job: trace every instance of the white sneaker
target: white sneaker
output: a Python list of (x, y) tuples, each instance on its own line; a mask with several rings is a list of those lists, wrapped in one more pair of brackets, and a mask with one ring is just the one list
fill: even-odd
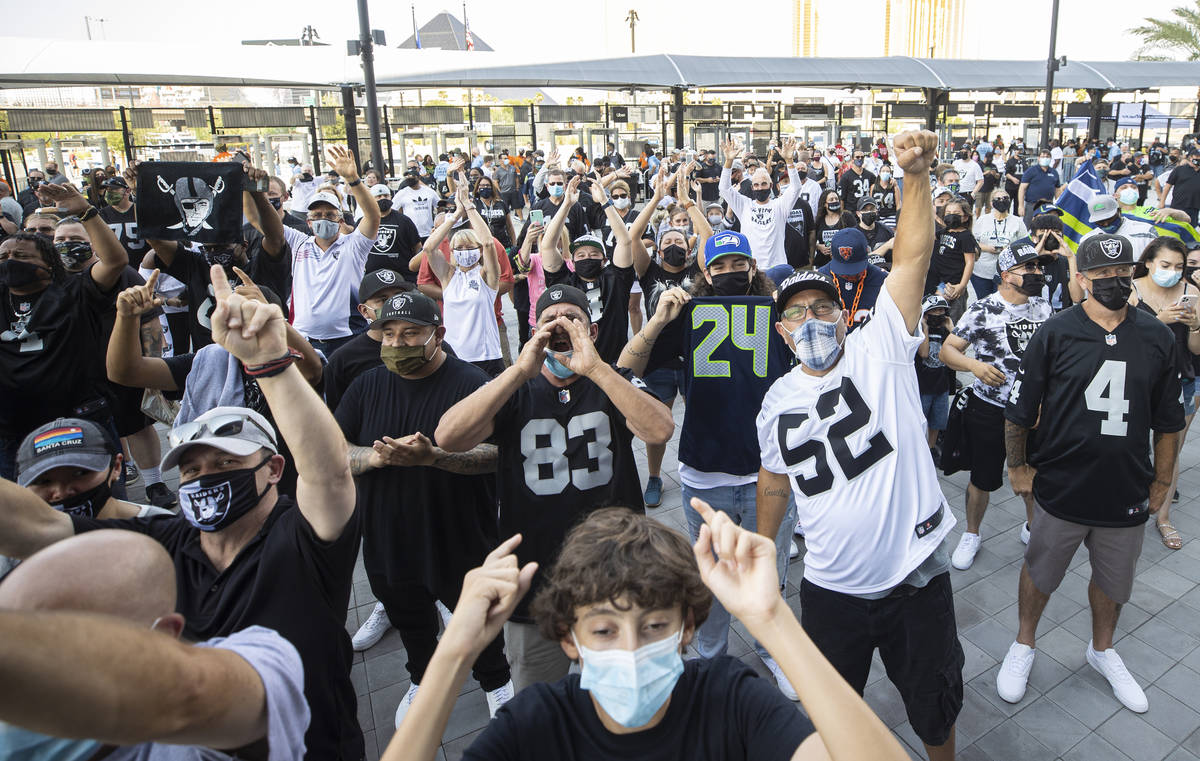
[(956, 569), (965, 570), (970, 568), (980, 547), (981, 539), (978, 533), (964, 532), (952, 556), (952, 564)]
[(398, 729), (412, 704), (419, 689), (419, 685), (413, 682), (405, 695), (401, 700), (396, 710), (394, 724), (396, 729)]
[(1101, 652), (1094, 650), (1090, 640), (1085, 656), (1090, 665), (1106, 678), (1112, 688), (1114, 696), (1127, 708), (1137, 713), (1145, 713), (1148, 709), (1148, 701), (1144, 692), (1126, 668), (1120, 656), (1111, 648)]
[(1007, 702), (1016, 703), (1022, 699), (1025, 693), (1029, 676), (1035, 656), (1035, 650), (1024, 644), (1014, 642), (1006, 655), (996, 678), (996, 685), (999, 696)]
[(778, 687), (782, 694), (791, 701), (799, 701), (798, 695), (783, 671), (771, 656), (764, 656), (762, 660), (774, 677)]
[(794, 559), (798, 557), (800, 553), (797, 543), (794, 540), (790, 542), (789, 555), (789, 559)]
[(384, 607), (382, 603), (377, 602), (371, 614), (359, 628), (352, 638), (352, 646), (354, 651), (358, 652), (366, 650), (377, 644), (391, 626)]
[(1030, 540), (1030, 530), (1028, 522), (1023, 523), (1020, 531), (1020, 540), (1024, 545), (1028, 545)]
[(797, 536), (804, 537), (805, 533), (801, 522), (798, 517), (794, 530), (794, 534)]
[(489, 711), (489, 717), (494, 718), (499, 708), (513, 698), (515, 694), (515, 689), (511, 679), (507, 683), (494, 690), (485, 692)]
[(444, 628), (448, 628), (452, 617), (452, 613), (440, 600), (436, 600), (436, 606), (438, 611)]

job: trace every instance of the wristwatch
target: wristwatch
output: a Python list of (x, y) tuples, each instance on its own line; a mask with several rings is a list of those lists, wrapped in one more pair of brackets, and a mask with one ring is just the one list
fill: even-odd
[(81, 222), (86, 222), (98, 215), (98, 211), (97, 207), (89, 205), (88, 209), (78, 216)]

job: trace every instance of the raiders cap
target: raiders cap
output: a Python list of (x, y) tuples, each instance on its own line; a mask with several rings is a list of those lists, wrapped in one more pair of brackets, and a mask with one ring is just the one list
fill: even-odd
[(397, 294), (386, 300), (378, 312), (376, 320), (371, 323), (370, 328), (375, 329), (390, 321), (401, 321), (419, 325), (442, 326), (442, 316), (437, 304), (433, 299), (418, 291), (413, 290)]
[(777, 309), (781, 314), (788, 302), (795, 294), (805, 290), (821, 290), (828, 294), (836, 304), (840, 304), (840, 297), (837, 285), (831, 275), (815, 270), (798, 270), (780, 282), (777, 300)]
[(559, 284), (547, 288), (538, 299), (536, 306), (535, 314), (538, 318), (546, 308), (556, 304), (565, 303), (577, 306), (591, 318), (591, 308), (587, 297), (580, 289), (564, 284)]
[(119, 451), (106, 433), (95, 422), (74, 418), (59, 418), (36, 429), (25, 437), (18, 448), (16, 467), (18, 485), (27, 486), (51, 469), (62, 467), (74, 467), (97, 472), (106, 470), (112, 463), (113, 458)]
[(340, 210), (341, 206), (341, 201), (333, 192), (326, 190), (316, 193), (311, 199), (306, 209), (312, 210), (314, 206), (320, 203), (324, 203), (329, 205), (336, 209)]
[(998, 269), (1002, 272), (1007, 271), (1035, 259), (1040, 261), (1044, 267), (1054, 261), (1052, 256), (1038, 253), (1032, 239), (1027, 236), (1016, 240), (1002, 250), (998, 258)]
[(575, 238), (570, 244), (569, 249), (572, 254), (579, 248), (584, 247), (593, 247), (599, 250), (603, 254), (605, 250), (604, 244), (601, 238), (597, 235), (588, 233)]
[(358, 289), (358, 299), (360, 304), (364, 304), (381, 290), (392, 288), (399, 288), (406, 291), (412, 291), (413, 287), (411, 283), (394, 271), (386, 268), (372, 271), (365, 274)]
[(1125, 236), (1100, 233), (1087, 237), (1081, 242), (1075, 256), (1078, 271), (1082, 272), (1104, 267), (1116, 265), (1134, 265), (1133, 247)]
[(945, 298), (935, 293), (929, 295), (924, 298), (921, 304), (921, 309), (923, 315), (935, 309), (942, 309), (949, 310), (949, 305)]
[(374, 198), (387, 197), (391, 198), (392, 192), (389, 186), (383, 183), (379, 183), (371, 186), (369, 190), (372, 197)]

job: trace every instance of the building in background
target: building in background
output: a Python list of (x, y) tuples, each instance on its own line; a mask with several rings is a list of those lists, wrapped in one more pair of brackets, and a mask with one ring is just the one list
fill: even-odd
[(793, 11), (793, 56), (816, 57), (818, 53), (818, 25), (819, 21), (818, 8), (818, 0), (795, 0)]
[(883, 0), (884, 4), (882, 16), (884, 21), (883, 55), (898, 55), (929, 58), (962, 58), (964, 54), (964, 38), (966, 27), (966, 0)]

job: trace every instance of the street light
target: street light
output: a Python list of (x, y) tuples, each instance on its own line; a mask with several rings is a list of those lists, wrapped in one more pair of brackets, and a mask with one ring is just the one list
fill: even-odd
[[(383, 154), (379, 131), (379, 121), (373, 59), (373, 48), (375, 44), (386, 45), (383, 30), (370, 30), (367, 0), (357, 0), (359, 27), (359, 39), (352, 42), (350, 48), (352, 52), (357, 48), (357, 53), (360, 57), (364, 78), (366, 105), (366, 117), (370, 138), (372, 167), (384, 177), (391, 172), (391, 167), (384, 168)], [(350, 146), (351, 150), (357, 155), (358, 146)]]
[[(1056, 41), (1059, 4), (1059, 0), (1053, 0), (1052, 15), (1050, 34), (1049, 52), (1047, 62), (1047, 69), (1042, 121), (1039, 145), (1039, 150), (1048, 150), (1049, 137), (1052, 114), (1052, 93), (1054, 81), (1054, 73), (1060, 67), (1060, 62), (1056, 57)], [(1065, 66), (1065, 57), (1062, 62)]]

